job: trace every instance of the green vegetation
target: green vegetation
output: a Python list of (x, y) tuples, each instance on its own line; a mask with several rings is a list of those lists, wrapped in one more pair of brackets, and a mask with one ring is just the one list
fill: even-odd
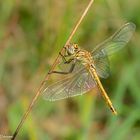
[[(73, 38), (73, 42), (77, 43), (84, 48), (91, 51), (96, 45), (111, 35), (126, 22), (134, 22), (137, 26), (136, 31), (133, 37), (126, 47), (122, 50), (110, 57), (111, 75), (108, 79), (102, 80), (104, 86), (118, 112), (118, 116), (113, 116), (102, 98), (94, 90), (82, 96), (78, 96), (70, 99), (53, 102), (47, 102), (40, 97), (19, 134), (17, 139), (24, 140), (107, 140), (140, 140), (140, 53), (140, 4), (139, 0), (95, 0), (94, 4), (90, 10)], [(18, 0), (5, 0), (0, 2), (0, 133), (13, 133), (27, 108), (31, 100), (45, 75), (51, 66), (60, 50), (65, 43), (73, 27), (81, 15), (81, 14), (88, 2), (87, 0), (34, 0), (26, 0), (22, 1)]]

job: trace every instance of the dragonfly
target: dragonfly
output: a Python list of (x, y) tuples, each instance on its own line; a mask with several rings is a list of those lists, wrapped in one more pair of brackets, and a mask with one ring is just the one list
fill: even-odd
[(100, 80), (100, 78), (106, 78), (110, 75), (110, 71), (109, 62), (108, 56), (118, 51), (124, 47), (128, 42), (132, 36), (134, 32), (136, 27), (134, 23), (129, 22), (125, 24), (110, 37), (100, 44), (95, 47), (92, 52), (82, 49), (78, 46), (78, 44), (71, 43), (65, 46), (64, 47), (64, 54), (60, 53), (60, 57), (61, 55), (63, 61), (63, 65), (68, 65), (70, 66), (68, 71), (53, 71), (48, 74), (64, 74), (69, 75), (71, 72), (71, 75), (66, 77), (59, 81), (53, 83), (47, 86), (43, 91), (43, 95), (45, 99), (50, 101), (54, 101), (83, 94), (86, 93), (92, 89), (96, 87), (98, 87), (99, 90), (113, 114), (117, 115), (117, 112), (112, 103), (103, 86)]

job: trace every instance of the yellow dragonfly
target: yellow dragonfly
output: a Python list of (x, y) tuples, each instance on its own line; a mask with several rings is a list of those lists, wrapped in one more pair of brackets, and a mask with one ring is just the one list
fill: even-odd
[(50, 74), (54, 73), (59, 74), (67, 74), (71, 73), (71, 75), (46, 87), (43, 91), (43, 94), (46, 100), (53, 101), (62, 99), (75, 96), (84, 94), (92, 89), (97, 86), (99, 89), (101, 94), (105, 100), (111, 111), (116, 115), (117, 113), (114, 107), (113, 106), (111, 101), (102, 85), (99, 77), (103, 78), (107, 78), (108, 77), (110, 72), (108, 56), (124, 47), (128, 42), (132, 36), (136, 28), (134, 23), (126, 23), (117, 31), (109, 38), (102, 43), (96, 46), (91, 53), (85, 50), (81, 49), (80, 48), (77, 44), (69, 44), (64, 47), (65, 51), (64, 54), (60, 54), (63, 60), (65, 65), (69, 65), (70, 69), (66, 72), (62, 71), (52, 71)]

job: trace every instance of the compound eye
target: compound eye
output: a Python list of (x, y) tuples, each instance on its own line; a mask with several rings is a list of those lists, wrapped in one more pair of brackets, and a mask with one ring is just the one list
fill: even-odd
[(74, 48), (77, 49), (78, 49), (78, 44), (74, 44)]
[(75, 54), (74, 53), (74, 51), (75, 49), (73, 45), (69, 45), (69, 47), (68, 45), (66, 49), (68, 54), (69, 55)]
[(74, 46), (72, 46), (71, 49), (71, 54), (74, 54), (75, 50)]

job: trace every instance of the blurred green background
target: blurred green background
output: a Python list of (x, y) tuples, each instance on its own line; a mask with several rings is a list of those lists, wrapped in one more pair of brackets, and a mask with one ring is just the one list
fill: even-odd
[[(40, 97), (35, 106), (21, 130), (18, 136), (17, 140), (101, 140), (140, 140), (140, 55), (140, 0), (95, 0), (95, 4), (91, 8), (74, 37), (72, 41), (77, 43), (85, 49), (91, 50), (99, 43), (111, 35), (126, 22), (134, 22), (137, 26), (136, 31), (132, 39), (124, 49), (110, 57), (111, 75), (108, 79), (102, 81), (105, 88), (118, 112), (118, 116), (113, 116), (103, 100), (94, 90), (89, 93), (82, 96), (54, 102), (47, 102)], [(89, 0), (23, 0), (1, 0), (0, 3), (0, 133), (11, 134), (13, 133), (27, 108), (31, 100), (45, 75), (48, 71), (55, 59), (59, 51), (65, 43), (73, 27), (81, 15), (81, 14)]]

